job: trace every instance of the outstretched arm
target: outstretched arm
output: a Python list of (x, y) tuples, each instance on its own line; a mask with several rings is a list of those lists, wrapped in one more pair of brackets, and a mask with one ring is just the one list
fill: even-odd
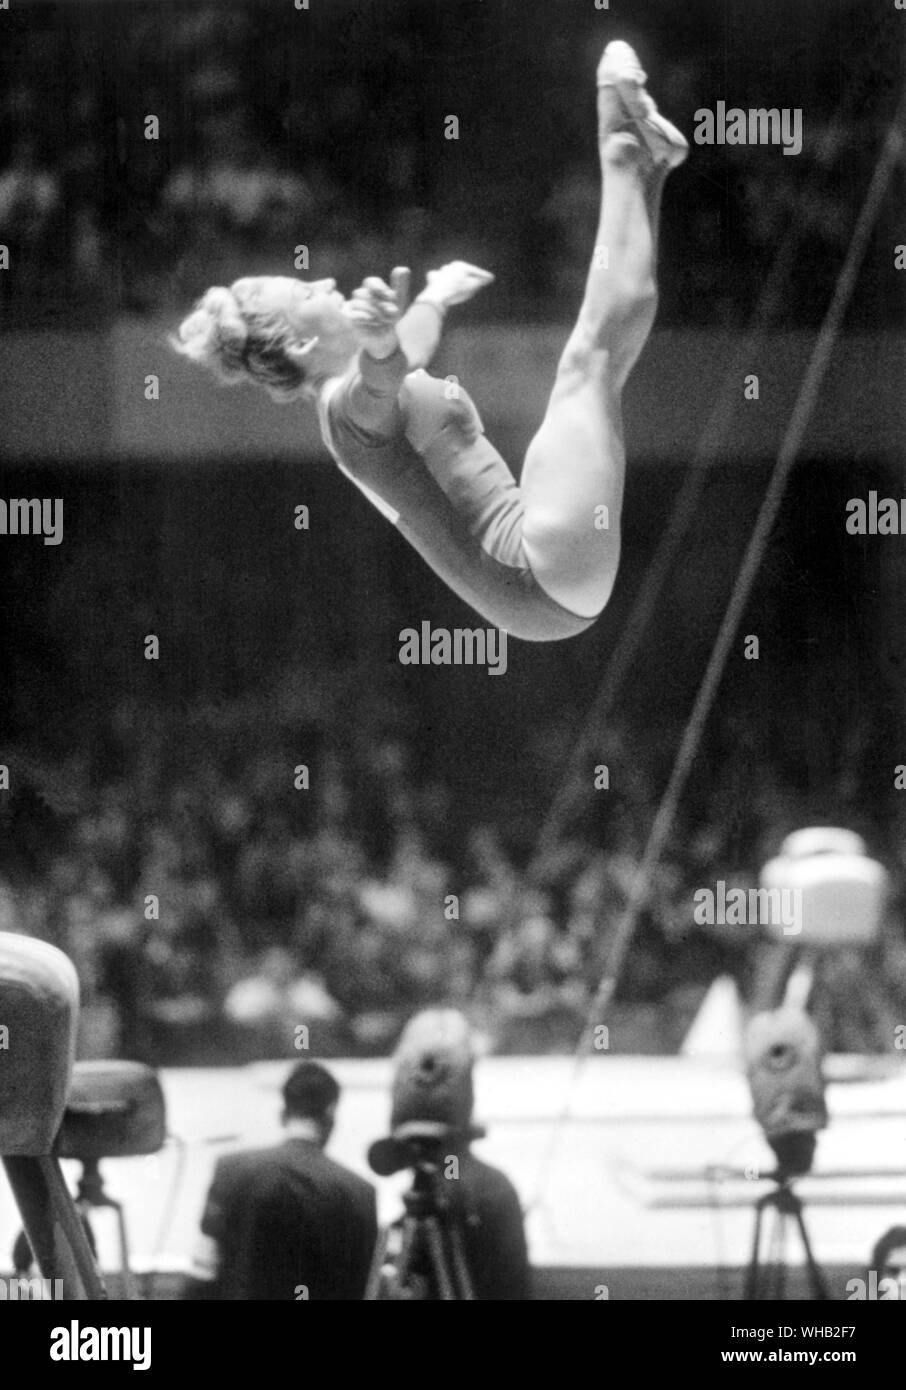
[(427, 367), (433, 358), (439, 344), (446, 314), (445, 306), (436, 301), (420, 297), (411, 304), (398, 324), (398, 334), (400, 345), (409, 365), (409, 370)]
[(428, 273), (426, 286), (403, 316), (398, 325), (398, 334), (401, 347), (410, 364), (410, 369), (429, 365), (439, 344), (447, 309), (464, 302), (495, 279), (491, 273), (463, 261), (455, 261)]

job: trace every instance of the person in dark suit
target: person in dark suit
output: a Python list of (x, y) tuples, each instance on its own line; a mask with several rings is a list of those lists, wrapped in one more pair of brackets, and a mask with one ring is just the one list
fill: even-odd
[(229, 1300), (362, 1300), (377, 1235), (376, 1198), (373, 1186), (327, 1156), (324, 1151), (333, 1126), (340, 1089), (334, 1077), (318, 1062), (304, 1060), (295, 1067), (283, 1087), (285, 1140), (277, 1146), (224, 1156), (217, 1165), (201, 1222), (202, 1236), (187, 1297)]
[(510, 1179), (499, 1169), (477, 1158), (468, 1147), (460, 1152), (460, 1181), (447, 1183), (452, 1211), (462, 1233), (463, 1248), (476, 1300), (515, 1301), (532, 1299), (531, 1274), (520, 1199)]

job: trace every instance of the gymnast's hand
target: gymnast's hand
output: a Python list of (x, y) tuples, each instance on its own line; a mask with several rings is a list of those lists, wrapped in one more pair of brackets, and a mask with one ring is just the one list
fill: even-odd
[(433, 303), (443, 309), (466, 302), (495, 279), (492, 273), (464, 261), (455, 261), (427, 273), (427, 288), (418, 297), (419, 301)]
[(411, 273), (408, 268), (398, 267), (391, 272), (389, 285), (378, 277), (368, 277), (346, 303), (344, 311), (355, 327), (362, 346), (370, 356), (379, 359), (390, 357), (399, 345), (396, 327), (408, 304)]

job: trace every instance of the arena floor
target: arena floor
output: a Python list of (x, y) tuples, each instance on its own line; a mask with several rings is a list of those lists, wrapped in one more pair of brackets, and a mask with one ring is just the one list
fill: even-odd
[[(759, 1174), (770, 1167), (770, 1155), (751, 1117), (746, 1080), (732, 1067), (683, 1058), (593, 1058), (586, 1063), (571, 1095), (570, 1118), (562, 1120), (573, 1062), (565, 1057), (489, 1058), (478, 1066), (476, 1115), (489, 1129), (478, 1151), (510, 1173), (526, 1205), (530, 1245), (540, 1296), (575, 1299), (612, 1298), (737, 1298), (751, 1243), (753, 1200), (768, 1187)], [(106, 1164), (109, 1191), (125, 1203), (135, 1270), (160, 1273), (152, 1291), (158, 1297), (173, 1289), (173, 1276), (187, 1268), (213, 1163), (228, 1147), (257, 1145), (278, 1139), (279, 1086), (287, 1066), (283, 1061), (236, 1069), (163, 1071), (170, 1130), (184, 1147), (171, 1143), (160, 1155)], [(871, 1058), (828, 1058), (830, 1128), (820, 1137), (815, 1172), (800, 1184), (815, 1253), (828, 1278), (832, 1299), (846, 1299), (846, 1281), (862, 1272), (874, 1242), (889, 1226), (906, 1221), (906, 1068)], [(345, 1090), (331, 1153), (367, 1175), (366, 1149), (387, 1123), (390, 1061), (331, 1062)], [(19, 1223), (5, 1180), (0, 1185), (0, 1251), (9, 1252)], [(383, 1219), (396, 1216), (403, 1180), (376, 1180)], [(113, 1268), (112, 1228), (98, 1221), (103, 1263)], [(794, 1270), (789, 1293), (805, 1291)], [(791, 1264), (800, 1264), (798, 1249), (791, 1244)]]

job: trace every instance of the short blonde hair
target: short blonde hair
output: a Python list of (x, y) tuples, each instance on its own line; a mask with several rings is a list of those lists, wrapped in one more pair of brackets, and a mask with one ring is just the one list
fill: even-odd
[(256, 308), (253, 300), (244, 302), (237, 297), (234, 287), (216, 287), (209, 289), (181, 325), (171, 343), (177, 352), (209, 368), (218, 379), (228, 385), (248, 380), (263, 386), (276, 401), (290, 401), (310, 392), (304, 364), (305, 355), (285, 317), (272, 309), (266, 311)]

